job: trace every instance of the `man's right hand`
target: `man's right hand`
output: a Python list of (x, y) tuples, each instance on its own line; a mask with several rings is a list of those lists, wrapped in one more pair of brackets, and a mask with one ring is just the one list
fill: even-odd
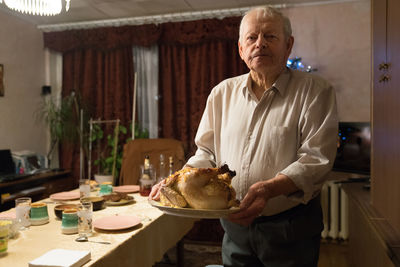
[(160, 191), (162, 184), (165, 184), (165, 179), (162, 180), (158, 183), (153, 186), (151, 191), (149, 195), (149, 200), (154, 200), (158, 201), (160, 198)]

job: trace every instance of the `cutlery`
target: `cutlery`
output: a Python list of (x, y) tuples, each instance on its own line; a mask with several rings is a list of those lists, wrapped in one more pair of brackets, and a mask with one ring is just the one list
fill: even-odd
[(90, 242), (104, 244), (111, 244), (110, 242), (102, 241), (95, 241), (89, 240), (87, 236), (79, 236), (79, 237), (75, 239), (75, 241), (80, 242)]

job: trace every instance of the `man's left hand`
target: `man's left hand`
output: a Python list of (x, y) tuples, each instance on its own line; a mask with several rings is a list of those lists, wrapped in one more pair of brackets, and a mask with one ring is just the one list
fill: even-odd
[(256, 218), (260, 215), (264, 208), (269, 198), (269, 196), (265, 186), (264, 182), (257, 182), (250, 187), (246, 195), (242, 201), (239, 207), (240, 208), (239, 212), (228, 215), (228, 220), (241, 225), (246, 226), (250, 225), (253, 221)]

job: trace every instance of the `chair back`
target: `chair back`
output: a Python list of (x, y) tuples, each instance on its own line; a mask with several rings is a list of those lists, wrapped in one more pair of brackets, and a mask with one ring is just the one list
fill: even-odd
[(156, 170), (157, 178), (159, 174), (160, 154), (163, 154), (166, 166), (168, 167), (169, 162), (168, 160), (171, 155), (173, 158), (175, 171), (181, 169), (186, 162), (185, 157), (183, 143), (179, 140), (163, 138), (157, 139), (136, 139), (131, 141), (124, 145), (123, 152), (122, 165), (119, 180), (119, 185), (134, 185), (138, 184), (140, 176), (140, 165), (143, 165), (146, 154), (150, 157), (150, 162)]

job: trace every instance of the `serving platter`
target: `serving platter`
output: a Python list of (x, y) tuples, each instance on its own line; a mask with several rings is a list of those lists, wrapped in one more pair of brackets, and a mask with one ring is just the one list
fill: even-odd
[(227, 216), (232, 213), (239, 211), (239, 207), (233, 207), (229, 209), (216, 210), (206, 209), (181, 208), (174, 207), (162, 206), (160, 202), (152, 200), (149, 200), (149, 202), (152, 206), (157, 208), (167, 214), (176, 216), (185, 217), (195, 218), (212, 219), (223, 218)]

